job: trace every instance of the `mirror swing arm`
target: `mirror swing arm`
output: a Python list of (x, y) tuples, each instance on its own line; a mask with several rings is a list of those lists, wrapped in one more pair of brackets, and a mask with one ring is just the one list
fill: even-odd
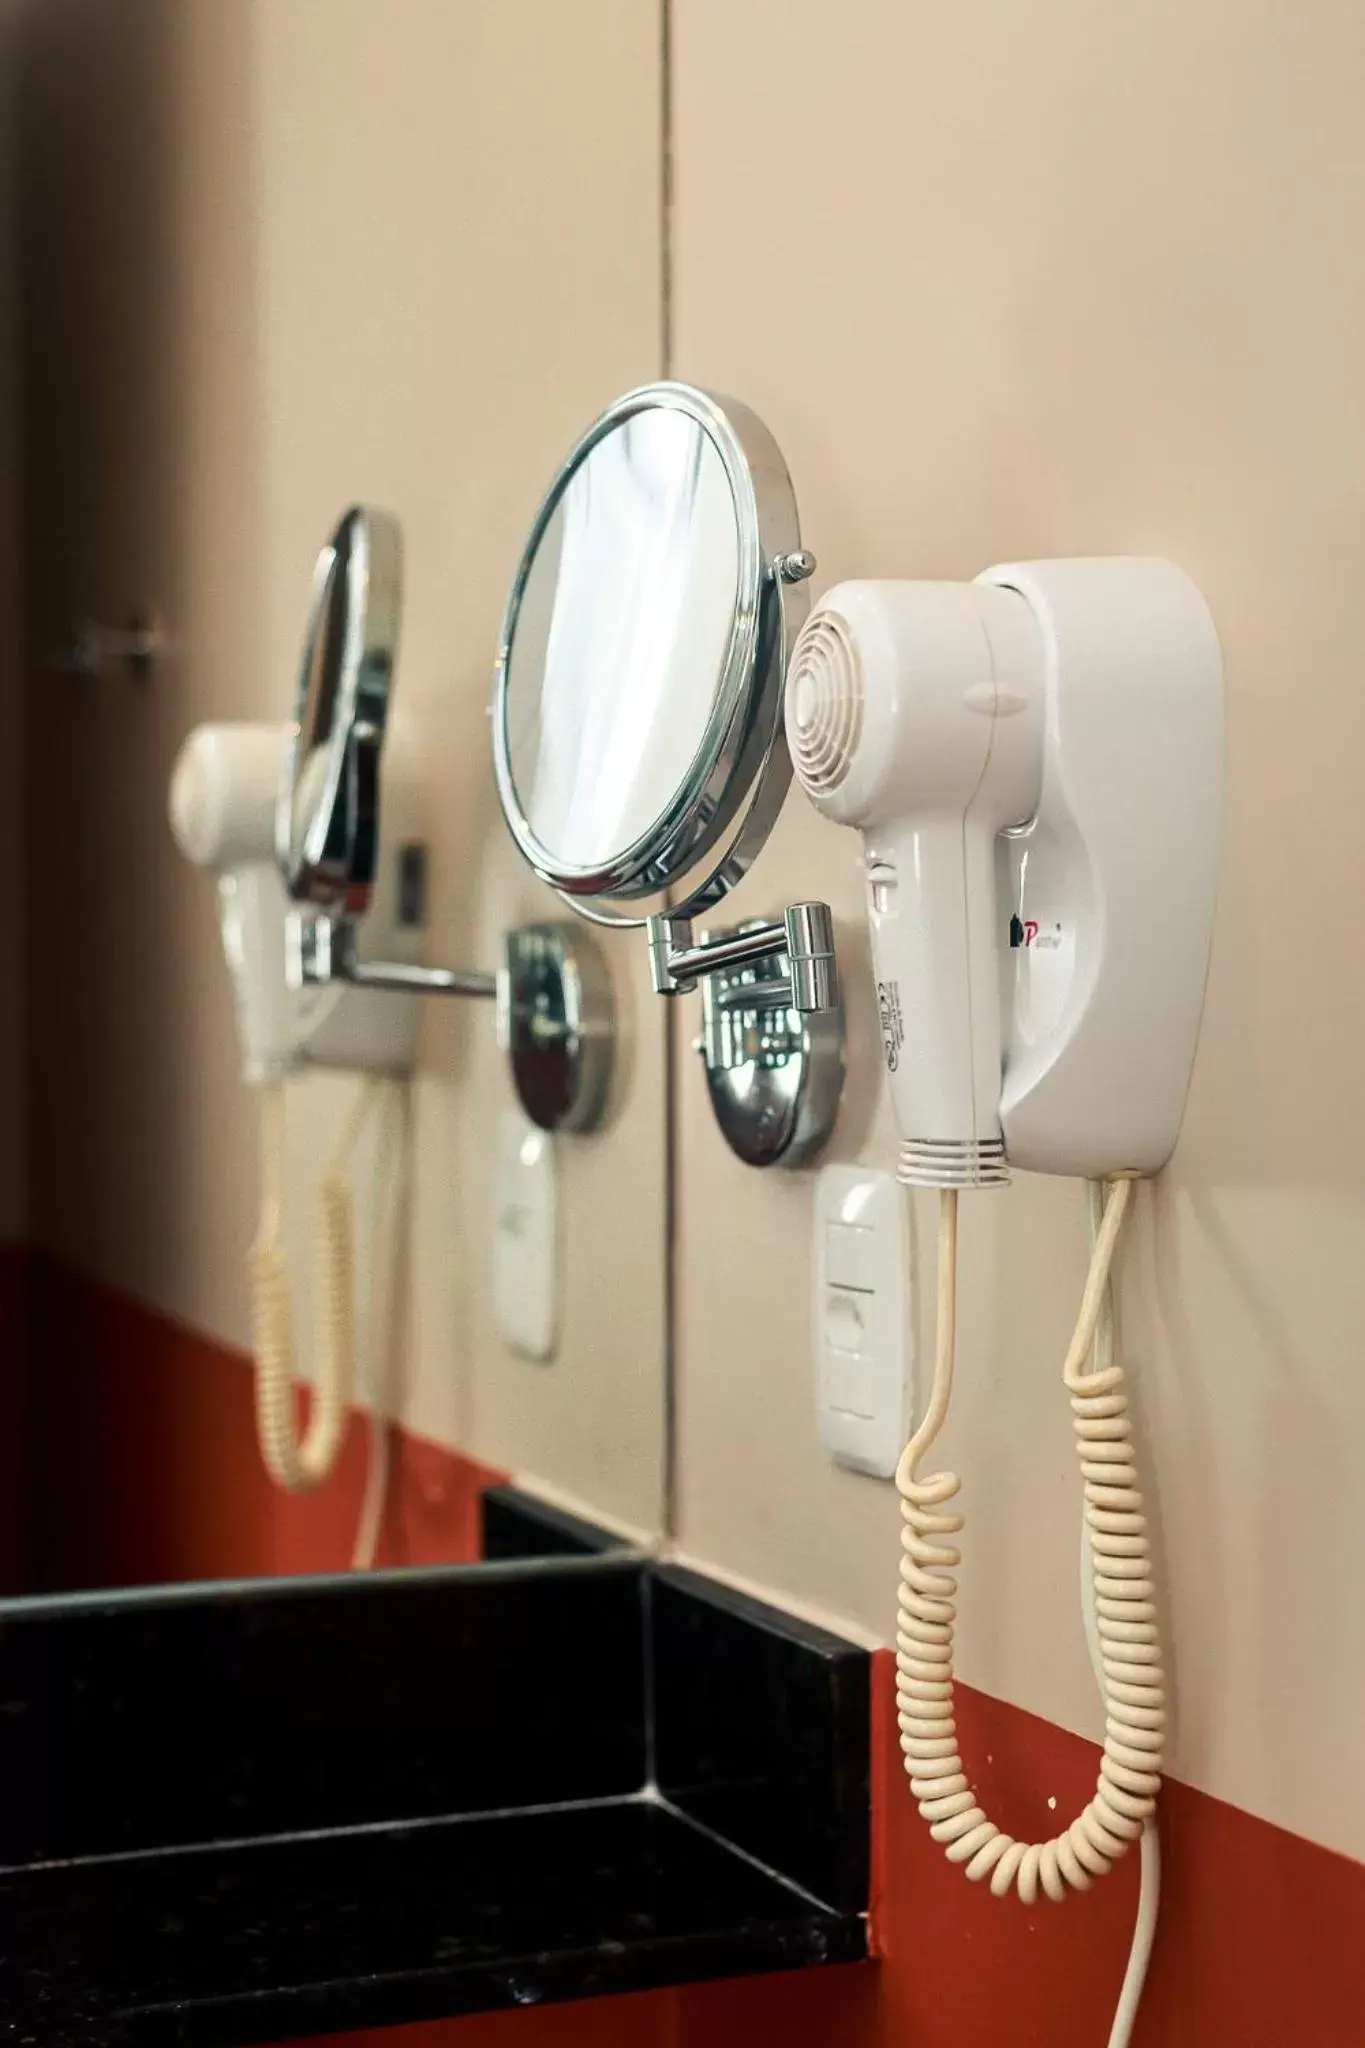
[(603, 1118), (612, 1065), (614, 1017), (610, 978), (600, 950), (577, 928), (561, 921), (519, 926), (504, 934), (504, 960), (498, 972), (428, 967), (411, 963), (360, 961), (355, 920), (294, 912), (286, 922), (286, 972), (292, 986), (346, 985), (382, 993), (459, 997), (495, 1001), (498, 1044), (508, 1056), (521, 1108), (542, 1128), (581, 1133), (596, 1128)]
[(276, 813), (276, 856), (293, 909), (286, 920), (286, 975), (291, 987), (347, 986), (380, 993), (495, 1000), (498, 1041), (508, 1056), (516, 1092), (527, 1115), (541, 1128), (581, 1132), (596, 1128), (605, 1113), (615, 1035), (612, 989), (605, 961), (585, 933), (563, 923), (527, 924), (504, 933), (504, 958), (497, 972), (360, 958), (360, 924), (373, 902), (378, 867), (380, 764), (392, 690), (401, 599), (401, 534), (396, 519), (375, 507), (353, 506), (318, 557), (294, 723), (286, 749)]
[[(523, 552), (504, 620), (491, 709), (495, 774), (505, 818), (524, 859), (570, 908), (593, 923), (645, 929), (653, 990), (670, 997), (701, 990), (704, 1026), (697, 1042), (715, 1115), (728, 1144), (747, 1164), (796, 1164), (820, 1147), (833, 1127), (843, 1080), (842, 1019), (832, 914), (824, 902), (793, 903), (781, 916), (709, 932), (695, 926), (742, 877), (771, 831), (791, 776), (782, 717), (786, 657), (804, 614), (814, 556), (800, 545), (794, 494), (780, 451), (759, 419), (730, 398), (669, 381), (627, 393), (601, 415), (570, 454), (546, 496)], [(538, 813), (548, 738), (570, 734), (568, 759), (550, 763), (576, 791), (611, 786), (606, 758), (585, 753), (579, 735), (602, 706), (571, 662), (585, 628), (606, 631), (634, 603), (639, 632), (630, 656), (652, 674), (619, 665), (606, 742), (625, 734), (642, 763), (641, 725), (670, 733), (706, 718), (690, 760), (651, 761), (650, 819), (625, 848), (600, 842), (608, 829), (626, 837), (620, 806), (599, 831), (570, 816), (556, 845)], [(651, 532), (661, 595), (654, 611), (625, 582), (620, 536), (634, 537)], [(727, 617), (707, 613), (719, 555), (733, 581)], [(698, 664), (709, 627), (723, 646), (714, 674)], [(733, 534), (718, 534), (721, 503), (733, 514)], [(672, 446), (674, 471), (660, 475), (659, 452)], [(665, 778), (673, 791), (661, 808), (653, 799)], [(650, 895), (666, 902), (652, 911), (634, 907)], [(658, 649), (665, 621), (674, 638)], [(553, 587), (546, 602), (544, 561)], [(555, 671), (561, 645), (570, 657)]]
[(290, 915), (287, 928), (288, 972), (292, 985), (321, 986), (337, 983), (384, 992), (494, 999), (498, 996), (498, 975), (480, 970), (429, 967), (411, 963), (360, 960), (358, 953), (358, 928), (354, 919), (319, 913), (310, 918), (297, 911)]
[[(696, 988), (702, 977), (723, 976), (728, 980), (734, 970), (773, 959), (782, 964), (778, 976), (765, 981), (750, 1008), (792, 1008), (803, 1014), (821, 1014), (838, 1009), (839, 995), (832, 914), (827, 904), (813, 900), (789, 906), (782, 919), (744, 926), (724, 936), (694, 938), (692, 917), (665, 913), (653, 915), (646, 921), (653, 988), (660, 994), (681, 994)], [(739, 995), (729, 989), (712, 997), (721, 1008), (741, 1007)]]

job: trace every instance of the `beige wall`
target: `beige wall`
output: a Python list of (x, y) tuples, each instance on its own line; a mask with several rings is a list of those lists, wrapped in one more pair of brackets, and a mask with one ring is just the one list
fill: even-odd
[[(1171, 1171), (1142, 1200), (1120, 1294), (1169, 1590), (1178, 1709), (1172, 1768), (1212, 1792), (1342, 1849), (1365, 1855), (1365, 1776), (1357, 1738), (1365, 1679), (1365, 1373), (1365, 1148), (1359, 886), (1363, 604), (1356, 559), (1365, 525), (1365, 421), (1357, 397), (1365, 345), (1365, 144), (1359, 117), (1365, 14), (1345, 0), (1299, 10), (1200, 0), (1118, 9), (1080, 0), (958, 3), (685, 0), (675, 11), (675, 374), (736, 392), (763, 414), (786, 450), (822, 585), (850, 574), (966, 577), (1003, 557), (1109, 551), (1168, 553), (1203, 584), (1227, 650), (1230, 762), (1226, 858), (1205, 1024), (1184, 1134)], [(831, 1469), (816, 1444), (804, 1286), (811, 1178), (747, 1173), (729, 1157), (705, 1113), (696, 1062), (685, 1053), (680, 1130), (680, 1541), (690, 1554), (888, 1637), (894, 1613), (898, 1521), (892, 1487)], [(960, 1383), (943, 1455), (964, 1477), (968, 1518), (960, 1669), (969, 1681), (1089, 1734), (1100, 1727), (1077, 1616), (1078, 1506), (1058, 1371), (1083, 1269), (1079, 1188), (1026, 1179), (965, 1203)], [(895, 1160), (867, 999), (856, 837), (816, 820), (794, 795), (771, 847), (732, 905), (749, 916), (810, 893), (835, 903), (849, 982), (850, 1093), (831, 1157)]]
[[(510, 846), (492, 790), (486, 707), (501, 606), (538, 498), (575, 434), (618, 389), (658, 373), (660, 319), (660, 35), (654, 7), (613, 0), (570, 11), (423, 0), (376, 8), (367, 0), (264, 2), (256, 7), (267, 617), (274, 702), (295, 661), (312, 555), (342, 507), (357, 496), (391, 506), (404, 519), (406, 597), (398, 697), (407, 759), (419, 760), (432, 852), (430, 958), (491, 965), (506, 925), (556, 911)], [(549, 1482), (637, 1526), (658, 1527), (663, 1451), (663, 1019), (645, 1003), (642, 949), (622, 943), (611, 949), (626, 1035), (609, 1126), (600, 1136), (561, 1140), (565, 1322), (562, 1352), (550, 1367), (512, 1357), (495, 1334), (488, 1281), (496, 1120), (513, 1100), (485, 1007), (427, 1004), (415, 1105), (416, 1148), (410, 1351), (404, 1412), (424, 1431)]]
[[(406, 531), (407, 600), (399, 675), (400, 742), (420, 767), (432, 844), (430, 958), (491, 964), (505, 922), (553, 906), (508, 854), (492, 797), (485, 708), (500, 608), (537, 495), (582, 424), (618, 388), (657, 373), (660, 347), (660, 31), (655, 8), (624, 0), (545, 10), (481, 0), (224, 0), (189, 8), (180, 0), (72, 0), (30, 10), (31, 148), (39, 230), (30, 251), (36, 416), (30, 451), (41, 485), (32, 561), (38, 629), (52, 641), (78, 612), (112, 617), (149, 598), (173, 633), (173, 657), (150, 686), (49, 684), (36, 741), (35, 1025), (43, 1138), (37, 1185), (39, 1232), (83, 1265), (236, 1344), (248, 1338), (242, 1256), (255, 1224), (255, 1116), (242, 1086), (208, 880), (179, 861), (164, 824), (165, 779), (182, 736), (200, 719), (287, 714), (315, 553), (348, 502), (367, 498), (396, 510)], [(663, 1480), (663, 1019), (637, 1001), (640, 958), (617, 956), (627, 1043), (608, 1131), (561, 1148), (567, 1297), (561, 1355), (550, 1367), (514, 1359), (495, 1336), (488, 1304), (493, 1120), (510, 1099), (486, 1007), (428, 1006), (414, 1097), (415, 1179), (404, 1357), (390, 1362), (390, 1399), (417, 1429), (560, 1488), (632, 1526), (657, 1527)], [(352, 1083), (317, 1079), (295, 1091), (295, 1209), (302, 1252), (305, 1187)]]

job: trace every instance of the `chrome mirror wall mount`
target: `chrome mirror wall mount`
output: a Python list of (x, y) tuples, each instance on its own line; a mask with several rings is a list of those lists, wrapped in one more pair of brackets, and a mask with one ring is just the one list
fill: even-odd
[[(842, 1008), (837, 999), (817, 1009), (801, 1009), (781, 952), (753, 956), (737, 946), (720, 944), (773, 929), (771, 925), (751, 924), (720, 936), (710, 950), (712, 965), (700, 981), (702, 1029), (692, 1048), (701, 1056), (714, 1115), (731, 1148), (749, 1165), (799, 1165), (820, 1148), (833, 1126), (844, 1081)], [(730, 966), (716, 964), (722, 949), (736, 956)]]
[(433, 968), (410, 963), (363, 961), (358, 956), (358, 928), (354, 920), (319, 914), (310, 916), (296, 912), (289, 917), (287, 929), (287, 975), (292, 987), (323, 986), (337, 983), (390, 993), (457, 996), (493, 1000), (498, 994), (498, 976), (476, 970)]
[[(825, 903), (793, 904), (781, 917), (719, 935), (698, 936), (694, 924), (740, 881), (769, 835), (791, 776), (781, 713), (787, 654), (805, 612), (814, 557), (801, 546), (792, 487), (779, 450), (759, 419), (737, 402), (678, 383), (660, 383), (627, 394), (604, 412), (568, 457), (542, 505), (519, 564), (502, 630), (492, 706), (494, 764), (504, 816), (526, 862), (579, 915), (595, 923), (644, 928), (654, 990), (672, 996), (761, 967), (775, 1008), (841, 1023), (832, 917)], [(729, 1122), (727, 1140), (753, 1163), (772, 1163), (762, 1144), (746, 1150)], [(791, 1058), (814, 1057), (797, 1029)], [(829, 1132), (837, 1099), (821, 1088)]]
[[(378, 872), (380, 767), (392, 690), (401, 604), (401, 531), (386, 511), (352, 507), (318, 558), (293, 729), (287, 749), (276, 813), (276, 855), (289, 894), (297, 907), (286, 923), (286, 976), (293, 987), (344, 985), (371, 992), (496, 1000), (499, 1034), (523, 1108), (543, 1128), (582, 1131), (595, 1127), (604, 1113), (615, 1036), (610, 981), (599, 950), (582, 934), (561, 926), (530, 925), (506, 934), (503, 961), (497, 972), (360, 957), (360, 925), (373, 903)], [(417, 906), (405, 906), (401, 922), (410, 928), (423, 922)]]

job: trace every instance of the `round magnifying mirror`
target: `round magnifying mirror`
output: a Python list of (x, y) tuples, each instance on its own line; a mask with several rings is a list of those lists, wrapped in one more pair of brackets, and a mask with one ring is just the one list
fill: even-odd
[(388, 512), (358, 505), (348, 511), (319, 555), (298, 688), (294, 729), (287, 747), (276, 819), (276, 853), (291, 898), (358, 915), (369, 907), (377, 854), (379, 765), (394, 669), (401, 604), (401, 535), (398, 523)]
[(585, 898), (627, 904), (671, 888), (684, 908), (715, 900), (741, 873), (769, 827), (789, 775), (780, 717), (785, 643), (798, 622), (791, 614), (793, 588), (814, 564), (799, 552), (794, 498), (782, 458), (760, 421), (734, 401), (666, 382), (630, 393), (607, 410), (575, 448), (544, 502), (519, 566), (503, 628), (493, 702), (494, 763), (503, 810), (522, 853), (541, 878), (583, 907)]

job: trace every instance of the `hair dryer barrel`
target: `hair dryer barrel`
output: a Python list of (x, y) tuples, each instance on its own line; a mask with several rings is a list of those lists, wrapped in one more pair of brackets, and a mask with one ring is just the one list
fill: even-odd
[(281, 723), (206, 723), (192, 730), (177, 757), (169, 789), (169, 816), (175, 838), (185, 856), (196, 865), (223, 871), (274, 860), (274, 815), (285, 750), (286, 729)]
[(787, 730), (795, 773), (818, 809), (864, 833), (868, 912), (883, 1045), (902, 1139), (900, 1178), (915, 1185), (959, 1187), (1002, 1183), (1008, 1177), (998, 1113), (1003, 1050), (994, 844), (999, 831), (1031, 817), (1040, 781), (1043, 654), (1038, 629), (1027, 604), (1016, 592), (983, 585), (878, 582), (840, 584), (813, 611), (794, 647), (787, 692)]

